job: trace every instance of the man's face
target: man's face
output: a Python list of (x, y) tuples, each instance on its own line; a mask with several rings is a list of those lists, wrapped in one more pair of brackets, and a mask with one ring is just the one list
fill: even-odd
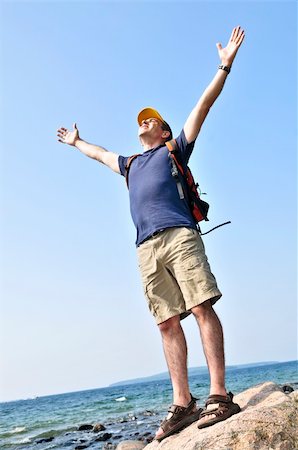
[(139, 137), (144, 137), (149, 136), (152, 138), (154, 138), (159, 139), (157, 138), (163, 139), (163, 135), (164, 131), (161, 126), (162, 124), (160, 120), (155, 118), (149, 118), (142, 121), (140, 126), (139, 127), (138, 133)]

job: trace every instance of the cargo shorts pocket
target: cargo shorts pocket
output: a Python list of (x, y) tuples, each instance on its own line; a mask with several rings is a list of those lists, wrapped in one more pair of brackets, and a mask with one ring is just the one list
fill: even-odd
[(156, 315), (156, 309), (153, 292), (154, 286), (154, 282), (156, 277), (157, 269), (157, 264), (156, 260), (153, 256), (152, 250), (149, 248), (143, 247), (138, 249), (138, 264), (140, 272), (144, 295), (147, 301), (149, 309), (153, 315)]
[(181, 261), (181, 265), (179, 270), (176, 272), (180, 274), (179, 275), (180, 280), (184, 280), (187, 281), (193, 279), (195, 274), (204, 270), (206, 264), (206, 260), (204, 261), (196, 255), (191, 255), (188, 259)]

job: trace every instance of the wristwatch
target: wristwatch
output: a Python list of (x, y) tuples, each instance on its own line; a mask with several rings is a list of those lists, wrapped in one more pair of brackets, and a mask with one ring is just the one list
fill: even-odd
[(223, 65), (219, 65), (218, 69), (221, 69), (227, 72), (228, 73), (230, 73), (231, 67)]

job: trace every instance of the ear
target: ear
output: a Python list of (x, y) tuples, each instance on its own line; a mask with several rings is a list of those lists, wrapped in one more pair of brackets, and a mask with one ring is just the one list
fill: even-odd
[(170, 136), (170, 132), (165, 130), (164, 130), (162, 134), (162, 138), (168, 138)]

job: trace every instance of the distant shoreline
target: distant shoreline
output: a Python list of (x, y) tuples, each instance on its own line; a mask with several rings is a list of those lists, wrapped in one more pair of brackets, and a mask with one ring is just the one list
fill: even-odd
[[(169, 375), (168, 372), (164, 372), (157, 374), (146, 377), (142, 377), (133, 379), (125, 380), (110, 384), (108, 387), (121, 386), (146, 382), (162, 380), (169, 379)], [(282, 361), (284, 362), (276, 361), (271, 361), (251, 363), (244, 364), (230, 365), (226, 366), (226, 371), (237, 369), (242, 369), (269, 365), (282, 364), (286, 362), (294, 362), (295, 360), (291, 361)], [(207, 366), (200, 366), (198, 367), (193, 367), (188, 369), (189, 376), (202, 374), (208, 372)]]
[[(107, 385), (89, 388), (85, 388), (72, 391), (60, 392), (44, 394), (38, 394), (33, 397), (24, 397), (4, 400), (0, 400), (0, 405), (3, 404), (30, 400), (34, 400), (40, 398), (71, 394), (80, 393), (113, 387), (123, 386), (154, 381), (169, 380), (168, 372), (161, 372), (163, 373), (156, 374), (146, 377), (141, 377), (133, 379), (124, 380)], [(226, 366), (227, 373), (232, 370), (266, 366), (296, 362), (298, 362), (295, 358), (294, 360), (284, 361), (270, 361), (260, 362), (241, 364), (230, 365)], [(201, 366), (199, 367), (192, 367), (188, 369), (189, 376), (200, 375), (208, 373), (207, 366)]]

